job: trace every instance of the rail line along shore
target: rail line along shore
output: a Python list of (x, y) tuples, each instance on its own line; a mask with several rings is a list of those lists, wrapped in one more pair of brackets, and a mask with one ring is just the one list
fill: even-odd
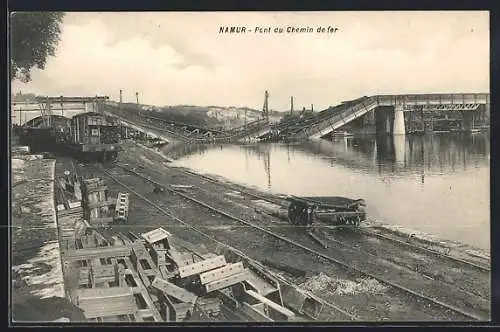
[[(180, 167), (172, 166), (171, 159), (138, 141), (130, 139), (123, 142), (115, 161), (87, 162), (66, 156), (31, 155), (27, 147), (18, 147), (12, 158), (12, 165), (23, 164), (23, 168), (13, 167), (13, 198), (22, 185), (21, 173), (38, 163), (55, 164), (53, 180), (54, 190), (53, 210), (57, 218), (57, 236), (48, 241), (57, 245), (58, 267), (47, 267), (50, 271), (60, 269), (65, 292), (53, 293), (51, 310), (48, 305), (43, 310), (62, 311), (61, 317), (47, 316), (60, 321), (126, 322), (156, 321), (288, 321), (457, 321), (489, 320), (490, 314), (490, 282), (489, 255), (479, 249), (389, 225), (368, 218), (355, 227), (346, 223), (338, 225), (319, 220), (311, 227), (290, 222), (290, 201), (288, 196), (273, 194)], [(41, 310), (36, 298), (37, 286), (26, 275), (16, 278), (23, 281), (23, 297), (16, 296), (14, 310)], [(20, 225), (27, 210), (21, 207), (19, 213), (13, 216), (13, 226)], [(32, 250), (13, 236), (17, 254)], [(30, 178), (43, 177), (52, 182), (49, 174), (29, 174)], [(27, 315), (18, 314), (19, 320), (26, 320)]]

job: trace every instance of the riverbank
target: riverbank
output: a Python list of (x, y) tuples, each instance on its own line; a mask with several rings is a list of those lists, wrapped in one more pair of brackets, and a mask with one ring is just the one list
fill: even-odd
[[(393, 235), (406, 242), (410, 242), (423, 247), (430, 249), (461, 259), (465, 259), (482, 263), (490, 264), (490, 254), (489, 250), (454, 240), (444, 238), (438, 235), (422, 231), (411, 227), (391, 224), (381, 220), (370, 218), (365, 226), (372, 228), (381, 230), (383, 233)], [(226, 186), (237, 195), (241, 191), (248, 191), (253, 193), (258, 196), (267, 197), (274, 196), (281, 199), (285, 195), (274, 195), (270, 192), (261, 190), (258, 186), (252, 186), (242, 182), (236, 182), (221, 175), (201, 172), (193, 169), (189, 169), (190, 172), (212, 180)], [(179, 166), (176, 160), (165, 154), (160, 151), (146, 147), (140, 144), (136, 143), (134, 145), (144, 151), (167, 161), (168, 163), (161, 162), (162, 167), (172, 167), (186, 169), (186, 167)], [(282, 218), (286, 217), (286, 211), (281, 207), (264, 201), (258, 202), (256, 200), (257, 208), (278, 215)], [(146, 156), (139, 157), (150, 165), (157, 161), (152, 160)]]
[[(478, 247), (490, 251), (490, 178), (489, 143), (487, 135), (471, 136), (442, 134), (430, 136), (413, 136), (395, 140), (389, 138), (357, 137), (331, 142), (323, 140), (305, 142), (293, 146), (273, 143), (247, 147), (228, 145), (197, 150), (192, 148), (173, 164), (203, 173), (222, 175), (231, 181), (258, 188), (263, 191), (275, 194), (288, 194), (298, 196), (340, 196), (365, 199), (369, 216), (388, 224), (413, 229), (445, 239)], [(174, 155), (164, 149), (169, 157)]]

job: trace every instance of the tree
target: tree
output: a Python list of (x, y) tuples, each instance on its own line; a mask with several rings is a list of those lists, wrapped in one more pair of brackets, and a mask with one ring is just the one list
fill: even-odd
[(25, 83), (31, 80), (30, 70), (35, 66), (40, 69), (44, 69), (48, 56), (54, 56), (59, 40), (60, 28), (64, 15), (62, 12), (16, 12), (11, 15), (11, 38), (10, 42), (11, 48), (11, 80), (18, 78)]

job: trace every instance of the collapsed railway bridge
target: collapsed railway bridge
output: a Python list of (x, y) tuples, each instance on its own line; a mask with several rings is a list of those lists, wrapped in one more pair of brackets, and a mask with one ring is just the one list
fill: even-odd
[[(490, 95), (486, 93), (420, 94), (386, 95), (366, 96), (339, 104), (319, 112), (303, 112), (298, 115), (283, 118), (278, 124), (271, 124), (269, 120), (268, 99), (270, 94), (266, 91), (261, 118), (238, 127), (227, 130), (218, 130), (160, 118), (152, 112), (139, 109), (131, 111), (123, 108), (121, 103), (110, 102), (108, 96), (84, 97), (39, 97), (30, 109), (25, 105), (13, 104), (13, 123), (29, 128), (50, 127), (71, 111), (73, 113), (93, 111), (118, 119), (123, 129), (123, 137), (127, 138), (134, 133), (146, 137), (153, 137), (167, 142), (179, 142), (189, 144), (231, 143), (268, 140), (278, 138), (292, 141), (325, 138), (343, 131), (352, 131), (368, 133), (383, 133), (393, 135), (445, 131), (461, 131), (470, 132), (489, 128), (490, 118)], [(42, 114), (37, 117), (26, 115), (37, 114)], [(25, 112), (25, 121), (21, 120)]]
[(311, 112), (304, 112), (298, 116), (290, 116), (273, 129), (287, 139), (298, 140), (323, 138), (343, 130), (357, 129), (362, 132), (383, 133), (394, 135), (441, 131), (462, 131), (469, 132), (489, 128), (490, 108), (490, 95), (486, 93), (457, 93), (453, 94), (415, 94), (366, 96), (353, 100), (345, 102), (317, 113)]

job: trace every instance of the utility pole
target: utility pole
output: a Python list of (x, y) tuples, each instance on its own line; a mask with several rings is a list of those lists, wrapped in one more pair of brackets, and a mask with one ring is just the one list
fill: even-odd
[(139, 100), (138, 97), (139, 93), (137, 91), (136, 93), (136, 100), (137, 104), (139, 104)]
[(291, 103), (290, 114), (293, 114), (294, 108), (293, 100), (293, 96), (291, 96)]
[(269, 115), (268, 104), (269, 93), (266, 89), (265, 94), (265, 99), (263, 107), (263, 113), (264, 117), (268, 119)]
[(60, 96), (61, 111), (61, 115), (64, 116), (64, 109), (63, 96)]
[(119, 105), (121, 109), (123, 101), (123, 97), (122, 93), (123, 95), (123, 90), (120, 89), (119, 94)]

